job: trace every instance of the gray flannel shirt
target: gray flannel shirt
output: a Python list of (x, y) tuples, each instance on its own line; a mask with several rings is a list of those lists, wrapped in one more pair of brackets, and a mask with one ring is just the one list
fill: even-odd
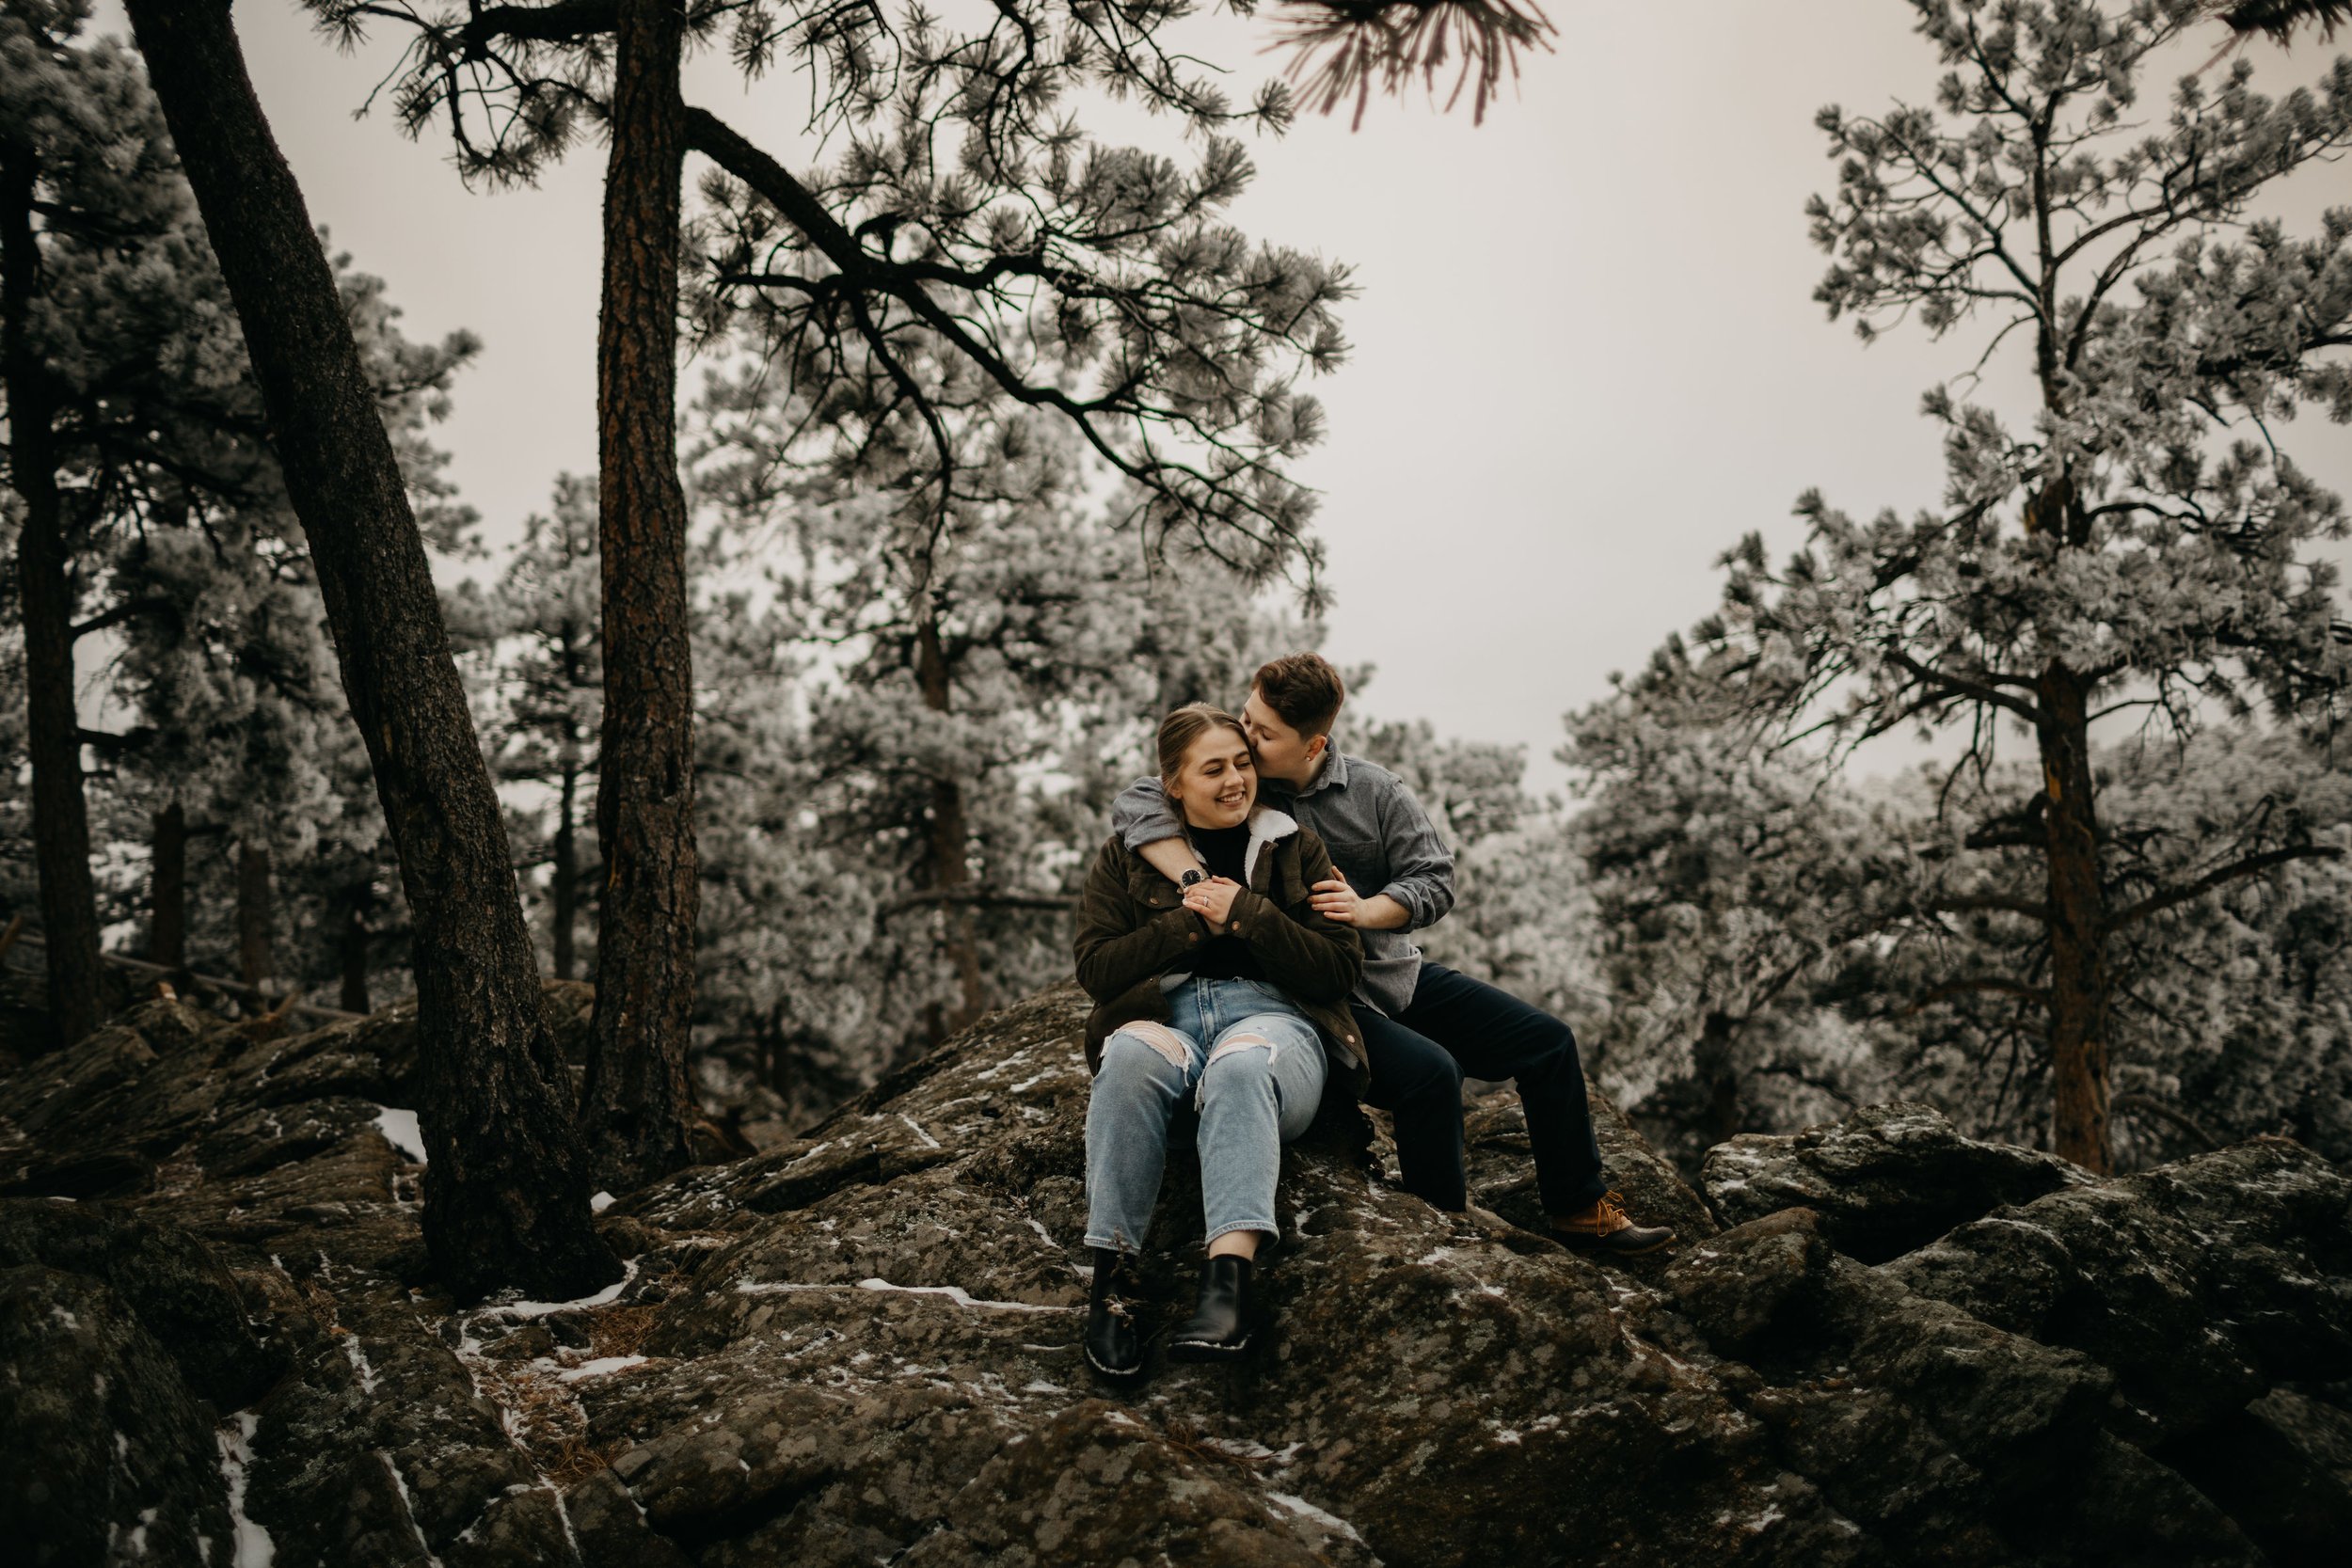
[[(1365, 964), (1353, 998), (1392, 1017), (1410, 1006), (1422, 957), (1407, 933), (1440, 920), (1454, 906), (1454, 859), (1425, 812), (1404, 783), (1376, 764), (1332, 751), (1312, 783), (1292, 796), (1274, 781), (1261, 781), (1269, 795), (1283, 799), (1297, 820), (1323, 839), (1335, 863), (1361, 897), (1383, 893), (1408, 911), (1408, 924), (1402, 929), (1361, 931)], [(1127, 787), (1113, 803), (1112, 831), (1130, 850), (1180, 834), (1181, 825), (1157, 780), (1148, 778)]]

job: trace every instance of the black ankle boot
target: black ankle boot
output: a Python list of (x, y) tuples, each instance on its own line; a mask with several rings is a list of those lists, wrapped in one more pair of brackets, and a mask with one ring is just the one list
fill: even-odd
[(1168, 1348), (1169, 1360), (1179, 1362), (1210, 1362), (1236, 1359), (1248, 1351), (1253, 1333), (1253, 1259), (1227, 1254), (1206, 1259), (1200, 1280), (1197, 1306), (1191, 1317), (1175, 1330)]
[(1131, 1304), (1135, 1285), (1126, 1255), (1109, 1248), (1094, 1248), (1092, 1253), (1094, 1267), (1088, 1319), (1083, 1340), (1085, 1356), (1097, 1372), (1111, 1378), (1131, 1378), (1141, 1370), (1141, 1341), (1134, 1324)]

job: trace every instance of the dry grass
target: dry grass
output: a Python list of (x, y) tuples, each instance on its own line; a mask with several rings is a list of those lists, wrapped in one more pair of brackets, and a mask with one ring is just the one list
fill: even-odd
[(597, 1310), (590, 1324), (590, 1344), (592, 1358), (622, 1357), (640, 1354), (640, 1347), (659, 1312), (657, 1304), (638, 1304)]
[[(538, 1468), (559, 1487), (568, 1487), (606, 1467), (634, 1444), (626, 1438), (592, 1443), (586, 1414), (572, 1388), (562, 1381), (559, 1368), (544, 1358), (502, 1359), (485, 1354), (465, 1357), (482, 1395), (501, 1410), (508, 1432)], [(643, 1303), (582, 1310), (576, 1315), (587, 1326), (589, 1344), (586, 1352), (557, 1353), (559, 1363), (637, 1355), (659, 1313), (658, 1303)]]

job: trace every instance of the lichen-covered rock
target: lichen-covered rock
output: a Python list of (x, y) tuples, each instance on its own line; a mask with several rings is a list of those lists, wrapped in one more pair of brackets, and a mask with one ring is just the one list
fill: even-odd
[(2275, 1388), (2212, 1430), (2203, 1441), (2176, 1457), (2198, 1488), (2243, 1525), (2271, 1561), (2284, 1568), (2313, 1568), (2339, 1563), (2346, 1544), (2345, 1522), (2352, 1519), (2352, 1412), (2284, 1387)]
[(212, 1251), (183, 1231), (113, 1208), (55, 1201), (0, 1201), (0, 1267), (37, 1263), (103, 1282), (175, 1361), (190, 1389), (223, 1411), (240, 1408), (261, 1394), (283, 1370), (284, 1354), (255, 1331), (235, 1283)]
[(1666, 1274), (1666, 1285), (1682, 1313), (1724, 1354), (1738, 1354), (1794, 1313), (1813, 1305), (1833, 1253), (1820, 1234), (1819, 1215), (1810, 1209), (1788, 1209), (1687, 1246)]
[(2285, 1139), (2260, 1138), (2137, 1176), (2065, 1190), (1963, 1226), (1886, 1268), (1910, 1288), (2021, 1334), (2084, 1351), (2113, 1370), (2133, 1411), (2152, 1423), (2149, 1442), (2199, 1432), (2288, 1378), (2339, 1380), (2352, 1375), (2352, 1242), (2345, 1229), (2352, 1182), (2319, 1156)]
[(210, 1418), (168, 1355), (106, 1285), (83, 1275), (31, 1263), (0, 1268), (0, 1387), (6, 1390), (0, 1432), (0, 1535), (11, 1560), (42, 1568), (140, 1562), (196, 1568), (218, 1550), (224, 1562), (232, 1535)]
[[(1168, 1366), (1164, 1331), (1188, 1305), (1199, 1238), (1198, 1164), (1178, 1152), (1142, 1259), (1148, 1379), (1134, 1389), (1100, 1386), (1075, 1347), (1086, 1299), (1083, 997), (1063, 987), (989, 1018), (796, 1139), (621, 1195), (598, 1221), (630, 1272), (589, 1301), (453, 1307), (435, 1288), (417, 1232), (419, 1168), (387, 1136), (416, 1069), (409, 1012), (267, 1041), (157, 1003), (0, 1084), (0, 1162), (23, 1173), (138, 1160), (109, 1203), (0, 1205), (0, 1262), (23, 1255), (39, 1288), (114, 1304), (105, 1355), (198, 1415), (158, 1424), (149, 1470), (193, 1477), (212, 1528), (268, 1533), (278, 1565), (554, 1562), (684, 1568), (884, 1562), (941, 1568), (1045, 1564), (1739, 1565), (2288, 1563), (2320, 1560), (2347, 1525), (2352, 1234), (2344, 1179), (2297, 1147), (2265, 1139), (2134, 1178), (2096, 1182), (2038, 1154), (1972, 1143), (1915, 1107), (1888, 1107), (1789, 1139), (1740, 1139), (1708, 1163), (1712, 1212), (1597, 1095), (1593, 1109), (1613, 1180), (1638, 1212), (1682, 1233), (1669, 1254), (1626, 1261), (1572, 1256), (1544, 1234), (1516, 1095), (1486, 1095), (1468, 1113), (1473, 1212), (1442, 1215), (1399, 1190), (1379, 1120), (1334, 1106), (1285, 1158), (1262, 1351), (1232, 1369)], [(209, 1412), (188, 1386), (186, 1345), (235, 1345), (245, 1324), (280, 1376), (224, 1379)], [(175, 1325), (124, 1253), (202, 1286)], [(576, 1025), (584, 990), (559, 988), (550, 1002)]]
[(1726, 1224), (1737, 1225), (1791, 1206), (1812, 1208), (1819, 1215), (1821, 1232), (1837, 1249), (1868, 1263), (1884, 1262), (2004, 1205), (2023, 1203), (2089, 1180), (2079, 1168), (2055, 1155), (1965, 1138), (1938, 1111), (1924, 1105), (1899, 1103), (1863, 1109), (1846, 1119), (1788, 1135), (1742, 1134), (1708, 1151), (1701, 1175), (1708, 1201)]

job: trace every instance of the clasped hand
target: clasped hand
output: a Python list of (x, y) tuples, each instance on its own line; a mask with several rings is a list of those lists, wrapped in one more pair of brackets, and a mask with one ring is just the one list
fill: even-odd
[(1215, 932), (1221, 934), (1231, 920), (1233, 903), (1243, 885), (1231, 879), (1219, 877), (1197, 881), (1183, 891), (1183, 906), (1202, 917)]

